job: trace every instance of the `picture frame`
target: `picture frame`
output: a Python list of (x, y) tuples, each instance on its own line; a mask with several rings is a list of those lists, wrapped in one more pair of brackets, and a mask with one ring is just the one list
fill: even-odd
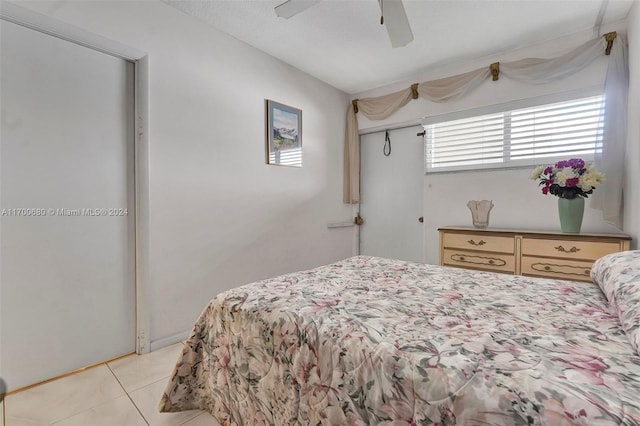
[(275, 165), (295, 167), (302, 167), (302, 110), (277, 102), (265, 98), (266, 124), (266, 163), (269, 165)]

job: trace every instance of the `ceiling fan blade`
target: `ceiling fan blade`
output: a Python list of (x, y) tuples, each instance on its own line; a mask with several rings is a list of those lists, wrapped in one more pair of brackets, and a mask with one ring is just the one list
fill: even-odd
[(381, 3), (384, 19), (384, 24), (386, 28), (393, 48), (405, 46), (414, 39), (406, 13), (401, 0), (383, 0)]
[(283, 18), (287, 19), (303, 11), (320, 2), (322, 0), (288, 0), (283, 3), (275, 7), (275, 9), (277, 16)]

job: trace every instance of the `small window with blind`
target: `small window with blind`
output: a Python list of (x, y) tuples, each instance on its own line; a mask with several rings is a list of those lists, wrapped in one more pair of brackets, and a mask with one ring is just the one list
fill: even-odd
[(425, 138), (426, 172), (485, 169), (514, 167), (550, 163), (557, 159), (576, 157), (592, 159), (597, 150), (601, 149), (604, 117), (604, 99), (602, 95), (597, 95), (570, 100), (447, 121), (443, 121), (425, 125)]

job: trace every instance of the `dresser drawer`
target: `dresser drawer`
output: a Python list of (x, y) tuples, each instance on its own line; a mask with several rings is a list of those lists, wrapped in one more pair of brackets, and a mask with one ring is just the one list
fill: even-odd
[(488, 252), (496, 252), (513, 254), (515, 245), (513, 237), (490, 236), (469, 234), (445, 233), (443, 237), (444, 248), (452, 248), (470, 250), (476, 250)]
[(444, 260), (443, 264), (447, 266), (455, 266), (465, 268), (482, 269), (492, 271), (514, 273), (515, 263), (515, 255), (495, 253), (488, 253), (464, 250), (450, 249), (444, 249)]
[(587, 261), (579, 261), (563, 259), (551, 259), (523, 256), (521, 264), (521, 271), (522, 275), (527, 275), (560, 279), (565, 279), (583, 281), (591, 281), (590, 277), (590, 273), (593, 262)]
[(522, 255), (527, 255), (551, 257), (557, 258), (589, 260), (593, 261), (605, 255), (620, 251), (620, 244), (615, 242), (597, 241), (581, 241), (557, 239), (546, 239), (524, 238), (522, 242)]

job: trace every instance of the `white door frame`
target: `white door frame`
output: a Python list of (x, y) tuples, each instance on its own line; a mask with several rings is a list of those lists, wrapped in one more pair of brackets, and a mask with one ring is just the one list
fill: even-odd
[(24, 8), (3, 0), (0, 9), (0, 19), (19, 25), (134, 63), (135, 71), (135, 107), (134, 188), (135, 210), (135, 262), (136, 326), (136, 351), (139, 355), (150, 351), (150, 319), (147, 307), (148, 295), (149, 259), (149, 62), (147, 53), (131, 47), (89, 32), (69, 24)]

